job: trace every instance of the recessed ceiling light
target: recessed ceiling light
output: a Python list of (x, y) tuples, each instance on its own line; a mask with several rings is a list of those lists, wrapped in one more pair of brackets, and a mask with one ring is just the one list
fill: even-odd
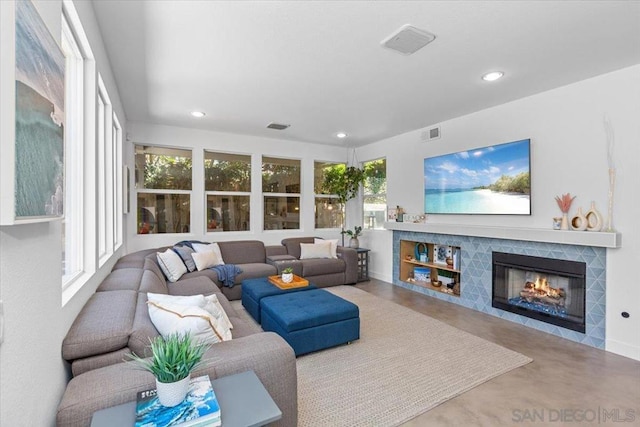
[(493, 71), (495, 72), (490, 72), (483, 75), (482, 79), (486, 81), (494, 81), (504, 76), (504, 72), (498, 71)]
[(340, 132), (336, 134), (336, 137), (342, 139), (347, 137), (348, 136), (347, 134), (343, 132)]
[(192, 111), (191, 114), (194, 117), (199, 118), (203, 118), (206, 114), (204, 112), (198, 111)]

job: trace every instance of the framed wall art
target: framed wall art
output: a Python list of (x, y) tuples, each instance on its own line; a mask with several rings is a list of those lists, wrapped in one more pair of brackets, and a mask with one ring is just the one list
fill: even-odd
[(30, 0), (18, 0), (14, 3), (15, 11), (15, 56), (9, 60), (14, 59), (14, 83), (15, 99), (14, 140), (12, 149), (3, 150), (2, 163), (3, 168), (10, 162), (9, 173), (3, 175), (3, 191), (12, 188), (13, 200), (9, 207), (13, 212), (2, 211), (2, 224), (49, 221), (62, 218), (64, 214), (64, 108), (65, 56)]

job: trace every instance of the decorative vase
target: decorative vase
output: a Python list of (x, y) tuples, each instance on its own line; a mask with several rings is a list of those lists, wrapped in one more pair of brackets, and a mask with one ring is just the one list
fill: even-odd
[(563, 213), (563, 214), (561, 219), (560, 230), (569, 230), (569, 226), (568, 213)]
[(445, 261), (446, 261), (446, 263), (449, 267), (453, 266), (453, 258), (451, 257), (447, 257)]
[(291, 283), (293, 280), (293, 273), (282, 273), (281, 278), (284, 283)]
[(356, 249), (359, 248), (359, 241), (357, 237), (352, 237), (349, 242), (349, 247), (352, 248)]
[(590, 209), (585, 215), (587, 222), (587, 231), (600, 231), (604, 225), (603, 218), (601, 214), (595, 207), (595, 202), (592, 201)]
[(156, 386), (158, 399), (161, 404), (166, 407), (174, 407), (181, 403), (185, 398), (188, 392), (190, 383), (190, 376), (173, 383), (162, 383), (156, 379)]
[(587, 220), (585, 216), (582, 211), (582, 208), (578, 208), (576, 215), (572, 218), (571, 222), (571, 226), (573, 230), (578, 231), (582, 231), (586, 230), (587, 226)]

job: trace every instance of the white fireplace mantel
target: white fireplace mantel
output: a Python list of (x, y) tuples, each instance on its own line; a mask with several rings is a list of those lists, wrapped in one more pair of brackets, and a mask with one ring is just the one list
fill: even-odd
[(514, 240), (552, 243), (611, 248), (620, 248), (622, 237), (620, 233), (612, 232), (566, 231), (537, 228), (529, 228), (473, 225), (428, 223), (390, 222), (385, 222), (384, 227), (389, 230), (405, 231), (468, 236)]

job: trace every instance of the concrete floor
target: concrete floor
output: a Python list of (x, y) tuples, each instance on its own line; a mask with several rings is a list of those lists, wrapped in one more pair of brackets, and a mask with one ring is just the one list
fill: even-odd
[(530, 357), (534, 362), (502, 375), (452, 399), (404, 424), (405, 427), (432, 426), (514, 426), (518, 425), (557, 426), (597, 425), (640, 426), (640, 362), (558, 337), (460, 306), (404, 289), (373, 278), (370, 282), (358, 283), (356, 287), (444, 322), (450, 325)]

